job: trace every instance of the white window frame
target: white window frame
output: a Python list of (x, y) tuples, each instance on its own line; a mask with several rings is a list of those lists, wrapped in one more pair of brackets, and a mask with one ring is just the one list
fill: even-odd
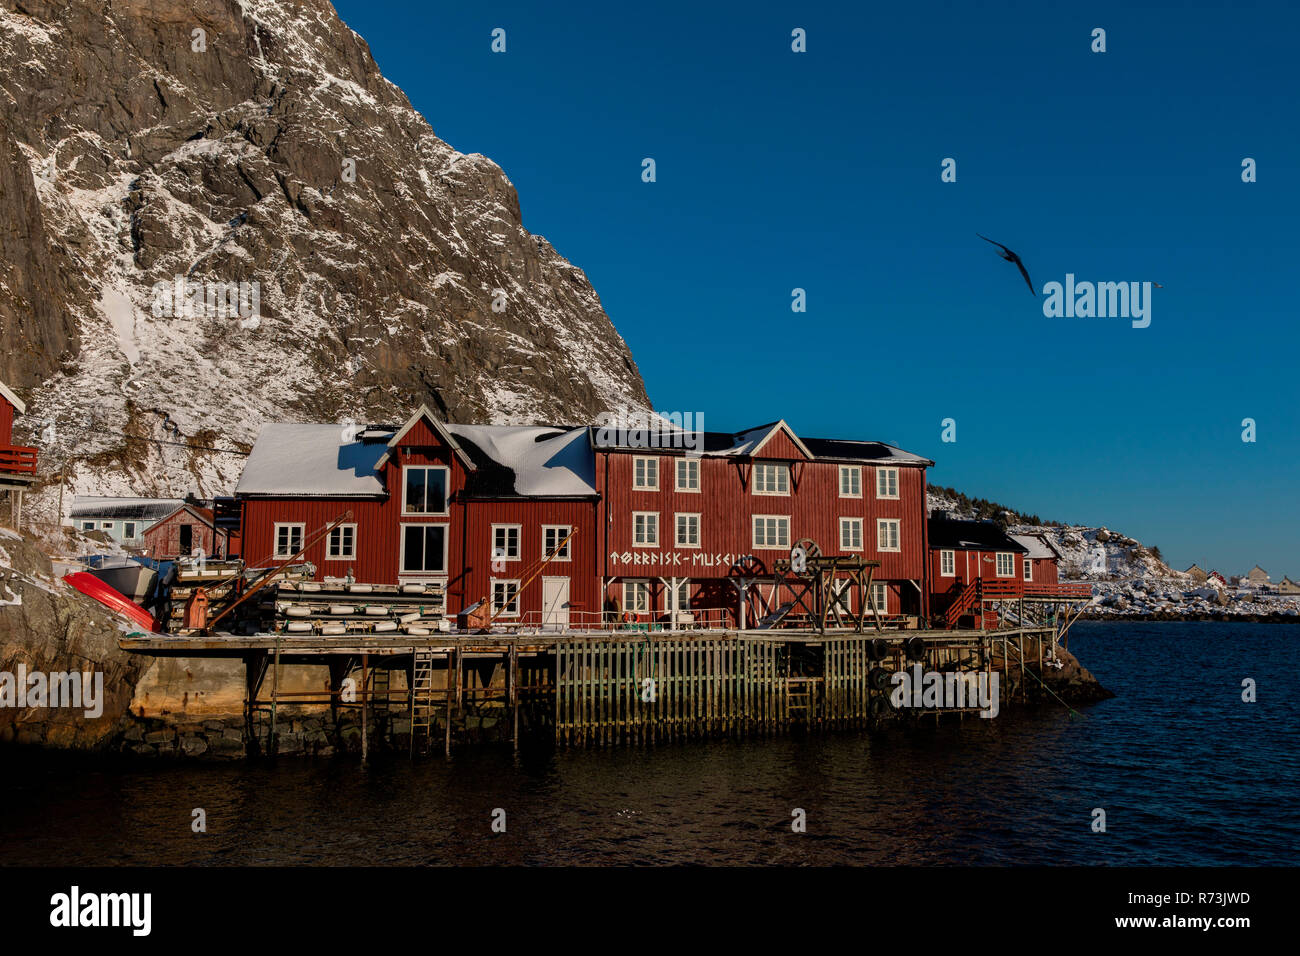
[[(674, 468), (675, 482), (675, 491), (683, 493), (700, 493), (702, 481), (701, 459), (697, 457), (680, 457), (675, 460)], [(695, 487), (689, 487), (689, 481), (683, 484), (683, 469), (685, 465), (688, 473), (693, 470), (695, 482)]]
[(940, 549), (940, 569), (939, 573), (940, 577), (955, 577), (955, 549)]
[[(490, 550), (493, 561), (517, 562), (521, 560), (522, 554), (522, 525), (507, 523), (495, 523), (491, 525), (490, 540)], [(514, 552), (512, 556), (507, 549), (504, 554), (498, 551), (497, 535), (498, 531), (506, 531), (505, 540), (508, 546), (510, 539), (510, 531), (514, 531)]]
[[(862, 498), (862, 466), (840, 465), (838, 469), (839, 497), (844, 498)], [(857, 492), (845, 491), (845, 477), (849, 475), (853, 475), (853, 479), (850, 484), (856, 484)]]
[(115, 527), (115, 521), (100, 521), (100, 530), (109, 531), (113, 531)]
[[(273, 557), (278, 560), (291, 558), (301, 550), (305, 534), (305, 524), (298, 522), (276, 522), (273, 526)], [(289, 550), (282, 551), (280, 545), (280, 533), (281, 529), (298, 529), (298, 547), (293, 547), (293, 536), (291, 530), (289, 537)]]
[(136, 529), (138, 522), (134, 521), (123, 521), (123, 539), (133, 539), (137, 537)]
[[(521, 592), (519, 579), (501, 578), (491, 578), (490, 595), (490, 607), (492, 616), (502, 618), (520, 618), (520, 602)], [(498, 602), (497, 589), (499, 585), (514, 585), (513, 595), (508, 603), (503, 605)]]
[[(697, 549), (701, 547), (701, 513), (677, 512), (674, 516), (674, 539), (676, 548)], [(680, 518), (694, 519), (695, 542), (691, 543), (682, 540)], [(691, 523), (688, 521), (688, 528)]]
[[(635, 511), (632, 514), (632, 543), (634, 548), (659, 548), (659, 512)], [(648, 534), (647, 540), (639, 543), (637, 539), (637, 518), (653, 518), (653, 522), (645, 522), (647, 529), (653, 528), (653, 540), (649, 540)]]
[[(450, 483), (450, 467), (443, 465), (403, 465), (401, 470), (402, 492), (402, 516), (430, 517), (435, 516), (449, 516), (451, 492)], [(439, 470), (444, 472), (444, 510), (440, 512), (422, 511), (412, 511), (408, 509), (407, 494), (407, 473), (415, 469), (421, 469), (427, 471)]]
[[(887, 582), (874, 581), (871, 585), (871, 590), (868, 595), (869, 604), (868, 605), (869, 609), (874, 608), (874, 610), (883, 615), (889, 614), (889, 587)], [(877, 594), (881, 599), (877, 601)]]
[[(336, 526), (326, 537), (326, 560), (351, 561), (356, 561), (357, 523), (347, 523)], [(334, 547), (334, 534), (346, 528), (351, 530), (351, 546), (350, 553), (344, 554), (332, 554)], [(342, 537), (340, 534), (340, 544)]]
[(81, 531), (84, 532), (92, 531), (96, 530), (95, 526), (96, 522), (92, 520), (81, 520)]
[[(753, 494), (767, 496), (781, 496), (786, 497), (790, 496), (791, 474), (790, 464), (783, 462), (755, 462), (753, 466)], [(769, 473), (776, 475), (785, 474), (784, 490), (765, 490), (766, 481), (761, 481), (759, 476)], [(780, 485), (781, 481), (776, 481), (775, 485)]]
[[(623, 611), (628, 613), (647, 614), (651, 612), (651, 601), (650, 582), (645, 579), (630, 579), (622, 581)], [(632, 594), (640, 595), (642, 599), (634, 602), (628, 598)], [(642, 606), (633, 606), (634, 603)]]
[(1032, 559), (1026, 556), (1023, 560), (1023, 571), (1024, 581), (1028, 582), (1032, 582), (1033, 578), (1033, 566)]
[[(863, 519), (859, 517), (839, 517), (839, 551), (864, 551), (863, 534)], [(852, 543), (852, 534), (850, 534), (846, 544), (846, 529), (856, 528), (857, 545)]]
[[(752, 515), (751, 531), (753, 546), (756, 550), (787, 550), (791, 547), (790, 540), (790, 517), (786, 515), (756, 515)], [(759, 535), (758, 530), (760, 521), (767, 522), (773, 520), (778, 522), (778, 528), (782, 527), (781, 522), (783, 522), (784, 536), (784, 542), (771, 544), (759, 544)], [(765, 540), (767, 536), (765, 532), (763, 536)]]
[[(404, 522), (399, 524), (399, 575), (425, 575), (444, 576), (448, 574), (448, 564), (450, 540), (450, 524), (441, 522)], [(443, 529), (443, 543), (442, 570), (408, 569), (405, 565), (405, 541), (406, 529), (414, 527), (425, 529), (431, 527), (438, 527)]]
[[(995, 561), (996, 577), (1001, 578), (1013, 578), (1016, 576), (1015, 571), (1015, 552), (995, 552)], [(1005, 560), (1006, 571), (1004, 573), (1004, 558)]]
[[(900, 470), (896, 467), (876, 467), (876, 498), (880, 500), (896, 500), (900, 498)], [(893, 493), (888, 493), (889, 477), (892, 477)], [(881, 491), (882, 481), (885, 486), (885, 491)]]
[[(545, 558), (549, 555), (552, 548), (564, 542), (563, 548), (550, 560), (556, 562), (571, 562), (572, 541), (570, 537), (572, 530), (572, 525), (561, 525), (545, 524), (541, 526), (542, 532), (542, 546), (541, 557)], [(554, 532), (554, 543), (548, 546), (547, 537), (549, 532)]]
[[(655, 456), (634, 456), (632, 465), (633, 471), (633, 491), (659, 491), (659, 459)], [(653, 484), (642, 483), (641, 476), (638, 472), (638, 466), (643, 463), (647, 463), (645, 470), (648, 477), (649, 470), (653, 470)]]
[[(895, 518), (878, 518), (876, 522), (877, 526), (877, 546), (876, 550), (880, 552), (895, 553), (901, 552), (901, 519)], [(895, 543), (888, 547), (889, 535), (885, 537), (886, 545), (881, 544), (883, 530), (891, 526), (893, 527)]]

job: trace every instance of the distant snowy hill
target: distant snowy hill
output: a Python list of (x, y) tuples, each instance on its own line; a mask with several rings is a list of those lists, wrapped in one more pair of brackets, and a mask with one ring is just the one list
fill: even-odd
[[(1150, 616), (1187, 617), (1226, 615), (1300, 615), (1300, 599), (1282, 598), (1250, 588), (1239, 588), (1194, 580), (1190, 575), (1170, 568), (1138, 540), (1102, 527), (1025, 524), (1014, 519), (1007, 523), (1008, 532), (1043, 534), (1062, 556), (1059, 565), (1062, 580), (1092, 583), (1094, 596), (1088, 612), (1108, 616)], [(969, 499), (965, 502), (943, 490), (930, 489), (927, 503), (931, 514), (943, 510), (958, 518), (973, 519), (979, 516)]]

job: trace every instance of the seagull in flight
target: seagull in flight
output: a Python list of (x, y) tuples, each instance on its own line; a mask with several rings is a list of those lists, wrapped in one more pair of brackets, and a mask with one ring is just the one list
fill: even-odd
[(1003, 259), (1015, 264), (1024, 278), (1032, 294), (1038, 296), (1024, 264), (1018, 254), (1017, 254), (1002, 244), (976, 233), (978, 237), (998, 247), (1003, 251), (1000, 254)]

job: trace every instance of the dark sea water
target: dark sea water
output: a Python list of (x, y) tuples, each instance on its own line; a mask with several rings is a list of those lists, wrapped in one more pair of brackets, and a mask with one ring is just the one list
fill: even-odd
[[(454, 758), (394, 759), (364, 767), (353, 757), (313, 762), (286, 759), (273, 766), (154, 764), (144, 768), (0, 755), (0, 863), (7, 864), (752, 864), (1164, 864), (1294, 865), (1300, 862), (1299, 770), (1300, 707), (1295, 667), (1300, 625), (1257, 624), (1081, 623), (1072, 630), (1071, 649), (1118, 698), (1083, 708), (1083, 719), (1053, 705), (918, 730), (833, 735), (515, 756), (495, 749), (462, 750)], [(1258, 703), (1242, 703), (1241, 682), (1249, 676), (1258, 683)], [(207, 811), (208, 834), (191, 833), (191, 810)], [(807, 833), (790, 832), (792, 809), (807, 811)], [(506, 810), (506, 834), (489, 830), (494, 807)], [(1106, 810), (1107, 833), (1091, 832), (1093, 808)]]

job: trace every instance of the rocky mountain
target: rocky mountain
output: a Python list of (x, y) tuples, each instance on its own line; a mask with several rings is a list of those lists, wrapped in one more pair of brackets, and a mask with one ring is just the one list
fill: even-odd
[(234, 486), (242, 459), (213, 449), (247, 448), (264, 420), (402, 421), (420, 401), (460, 421), (575, 421), (621, 405), (645, 409), (649, 403), (637, 368), (583, 272), (522, 225), (519, 197), (503, 171), (485, 156), (461, 154), (440, 139), (399, 89), (382, 77), (365, 42), (343, 24), (326, 0), (0, 0), (0, 374), (31, 406), (19, 425), (38, 436), (47, 468), (66, 470), (68, 491), (147, 494), (220, 493)]

